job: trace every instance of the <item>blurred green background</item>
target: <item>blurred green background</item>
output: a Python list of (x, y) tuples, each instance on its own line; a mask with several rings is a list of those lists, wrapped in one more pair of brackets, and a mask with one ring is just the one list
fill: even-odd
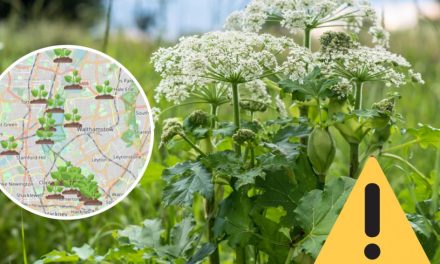
[[(13, 62), (31, 51), (51, 45), (66, 44), (82, 45), (104, 51), (119, 61), (131, 71), (143, 87), (148, 97), (152, 98), (153, 92), (160, 79), (149, 62), (149, 57), (158, 47), (171, 45), (179, 35), (202, 30), (220, 28), (222, 18), (229, 10), (246, 3), (246, 1), (237, 1), (226, 8), (225, 1), (220, 1), (223, 7), (216, 16), (215, 21), (201, 28), (191, 26), (206, 22), (206, 18), (194, 16), (194, 22), (183, 28), (172, 23), (178, 23), (179, 17), (169, 19), (173, 14), (177, 0), (137, 1), (115, 0), (109, 9), (111, 1), (78, 0), (74, 1), (48, 1), (0, 0), (0, 70), (4, 70)], [(173, 208), (165, 209), (161, 206), (161, 196), (162, 184), (160, 177), (163, 167), (176, 161), (171, 157), (166, 157), (155, 148), (150, 165), (139, 186), (121, 203), (104, 213), (87, 219), (74, 221), (60, 221), (47, 219), (28, 213), (0, 194), (0, 263), (23, 263), (23, 241), (30, 263), (54, 249), (68, 250), (74, 246), (80, 246), (87, 243), (105, 253), (114, 240), (112, 236), (113, 230), (132, 224), (139, 224), (143, 219), (157, 217), (165, 218), (174, 213)], [(406, 123), (405, 127), (414, 127), (419, 123), (429, 124), (435, 127), (440, 127), (440, 37), (440, 23), (432, 15), (423, 13), (424, 8), (420, 8), (419, 13), (415, 13), (417, 24), (401, 28), (394, 28), (391, 41), (391, 50), (404, 56), (413, 64), (416, 70), (422, 73), (426, 83), (423, 87), (415, 87), (408, 85), (398, 90), (403, 95), (397, 106)], [(414, 204), (408, 193), (408, 180), (403, 177), (399, 167), (391, 161), (380, 160), (406, 212), (414, 212)], [(435, 149), (421, 149), (416, 147), (400, 152), (426, 175), (434, 169)], [(373, 85), (367, 88), (366, 99), (370, 104), (390, 91)], [(410, 4), (415, 12), (418, 10), (412, 1), (404, 1), (405, 5), (397, 6), (395, 12), (399, 13), (406, 4)], [(406, 136), (393, 138), (392, 145), (396, 145)], [(125, 2), (129, 6), (139, 6), (143, 8), (122, 8)], [(24, 242), (21, 235), (22, 217), (25, 236)], [(335, 175), (340, 172), (339, 168), (331, 168)], [(340, 152), (337, 158), (346, 163)], [(429, 2), (420, 2), (419, 7), (427, 4)], [(160, 123), (155, 130), (160, 131)], [(434, 1), (428, 4), (435, 6)], [(381, 2), (375, 2), (379, 7)], [(154, 106), (156, 102), (149, 101)], [(168, 115), (173, 116), (172, 110)]]

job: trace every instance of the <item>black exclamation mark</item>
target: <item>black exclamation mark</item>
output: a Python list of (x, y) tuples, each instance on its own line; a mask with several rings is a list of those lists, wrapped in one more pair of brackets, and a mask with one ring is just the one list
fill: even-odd
[[(378, 185), (373, 183), (369, 183), (365, 188), (365, 234), (369, 237), (373, 238), (378, 236), (380, 232), (380, 189)], [(379, 246), (373, 243), (366, 245), (364, 253), (367, 258), (371, 260), (377, 259), (380, 255), (381, 251)]]

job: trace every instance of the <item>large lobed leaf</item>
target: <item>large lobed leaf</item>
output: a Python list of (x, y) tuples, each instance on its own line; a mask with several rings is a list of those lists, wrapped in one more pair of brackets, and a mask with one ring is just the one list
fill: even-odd
[(341, 177), (331, 181), (325, 186), (324, 190), (312, 190), (301, 199), (295, 211), (295, 223), (302, 228), (305, 233), (304, 237), (298, 245), (298, 249), (316, 258), (322, 246), (337, 218), (355, 182), (353, 179), (345, 177)]
[(433, 127), (429, 125), (419, 124), (417, 128), (412, 128), (407, 130), (409, 134), (413, 135), (416, 139), (422, 148), (427, 148), (428, 146), (439, 147), (440, 145), (440, 129), (436, 128)]
[(209, 200), (213, 195), (213, 187), (211, 174), (199, 161), (195, 162), (191, 162), (187, 161), (187, 162), (177, 164), (173, 167), (164, 170), (163, 175), (164, 178), (168, 183), (164, 190), (164, 203), (167, 205), (174, 205), (191, 206), (195, 194), (198, 193)]

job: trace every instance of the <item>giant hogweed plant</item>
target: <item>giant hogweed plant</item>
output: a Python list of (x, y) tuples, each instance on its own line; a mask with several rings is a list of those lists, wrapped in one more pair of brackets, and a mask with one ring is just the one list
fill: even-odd
[[(156, 112), (157, 122), (162, 122), (161, 148), (183, 160), (164, 170), (163, 177), (166, 184), (162, 203), (185, 218), (178, 224), (166, 216), (164, 220), (147, 220), (140, 226), (131, 226), (117, 232), (118, 245), (99, 257), (89, 246), (75, 248), (72, 253), (54, 251), (46, 256), (47, 260), (72, 257), (78, 260), (95, 260), (105, 263), (194, 263), (205, 261), (213, 264), (231, 261), (235, 263), (313, 263), (345, 202), (366, 157), (373, 155), (398, 162), (408, 180), (408, 199), (413, 200), (415, 209), (408, 217), (431, 260), (435, 263), (440, 260), (438, 198), (440, 151), (436, 168), (431, 175), (426, 175), (394, 152), (417, 143), (423, 148), (440, 145), (440, 130), (426, 125), (407, 129), (395, 107), (400, 97), (393, 89), (410, 82), (424, 84), (421, 77), (404, 58), (388, 51), (388, 34), (379, 26), (373, 9), (364, 1), (326, 1), (254, 0), (242, 11), (235, 12), (228, 18), (225, 31), (182, 38), (175, 46), (158, 50), (152, 57), (152, 62), (163, 79), (156, 89), (156, 101), (166, 100), (174, 105)], [(364, 104), (372, 84), (391, 90), (389, 96), (371, 105)], [(311, 32), (317, 28), (344, 27), (347, 33), (328, 31), (320, 36), (318, 50), (311, 50)], [(261, 33), (266, 22), (276, 22), (292, 34), (288, 38)], [(366, 19), (369, 23), (373, 46), (363, 46), (357, 36)], [(163, 120), (169, 110), (186, 106), (196, 107), (192, 113)], [(390, 134), (399, 135), (398, 131), (404, 131), (403, 139), (411, 138), (408, 142), (390, 147)], [(331, 174), (330, 166), (343, 167), (347, 177)], [(303, 33), (303, 45), (296, 44), (292, 36)], [(342, 160), (335, 158), (336, 151), (348, 157)], [(197, 209), (200, 202), (204, 211), (202, 217)], [(343, 141), (334, 141), (338, 133)], [(348, 145), (349, 153), (343, 152)], [(235, 252), (231, 257), (230, 248)]]
[[(364, 46), (358, 42), (356, 35), (364, 19), (376, 20), (373, 10), (365, 2), (323, 1), (317, 3), (297, 1), (273, 1), (255, 0), (243, 11), (235, 13), (228, 19), (227, 30), (181, 39), (176, 46), (157, 51), (152, 60), (156, 69), (164, 77), (157, 90), (157, 99), (163, 98), (177, 105), (206, 104), (211, 111), (196, 110), (189, 115), (164, 120), (161, 147), (183, 141), (194, 150), (185, 161), (165, 170), (163, 176), (167, 184), (164, 193), (164, 204), (191, 208), (197, 201), (196, 197), (203, 197), (205, 204), (205, 220), (202, 224), (206, 230), (208, 243), (215, 246), (209, 256), (210, 263), (221, 263), (222, 249), (225, 245), (235, 250), (235, 263), (313, 263), (349, 193), (363, 161), (370, 155), (380, 155), (403, 162), (398, 156), (383, 151), (392, 131), (400, 123), (401, 117), (394, 110), (400, 95), (393, 93), (370, 106), (363, 105), (363, 95), (368, 96), (367, 90), (370, 83), (382, 83), (384, 87), (396, 88), (408, 82), (424, 83), (421, 77), (404, 58), (387, 50), (388, 33), (375, 24), (369, 31), (373, 36), (374, 47)], [(333, 141), (334, 133), (339, 133), (349, 146), (347, 176), (327, 180), (330, 166), (341, 161), (335, 160), (335, 152), (340, 147)], [(302, 47), (289, 38), (258, 33), (266, 21), (277, 22), (294, 34), (302, 30), (305, 40)], [(312, 52), (310, 34), (313, 29), (332, 26), (346, 26), (352, 33), (326, 32), (320, 38), (320, 50)], [(430, 178), (417, 173), (418, 179), (430, 187)], [(232, 119), (224, 118), (223, 112), (231, 112)], [(274, 115), (260, 113), (274, 111)]]

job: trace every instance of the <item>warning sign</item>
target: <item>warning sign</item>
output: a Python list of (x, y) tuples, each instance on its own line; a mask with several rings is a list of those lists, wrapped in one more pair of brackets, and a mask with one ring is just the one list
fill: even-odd
[(389, 264), (426, 264), (430, 263), (424, 251), (410, 225), (392, 189), (379, 164), (375, 158), (369, 158), (361, 174), (354, 187), (318, 257), (315, 264), (359, 264), (366, 263)]

